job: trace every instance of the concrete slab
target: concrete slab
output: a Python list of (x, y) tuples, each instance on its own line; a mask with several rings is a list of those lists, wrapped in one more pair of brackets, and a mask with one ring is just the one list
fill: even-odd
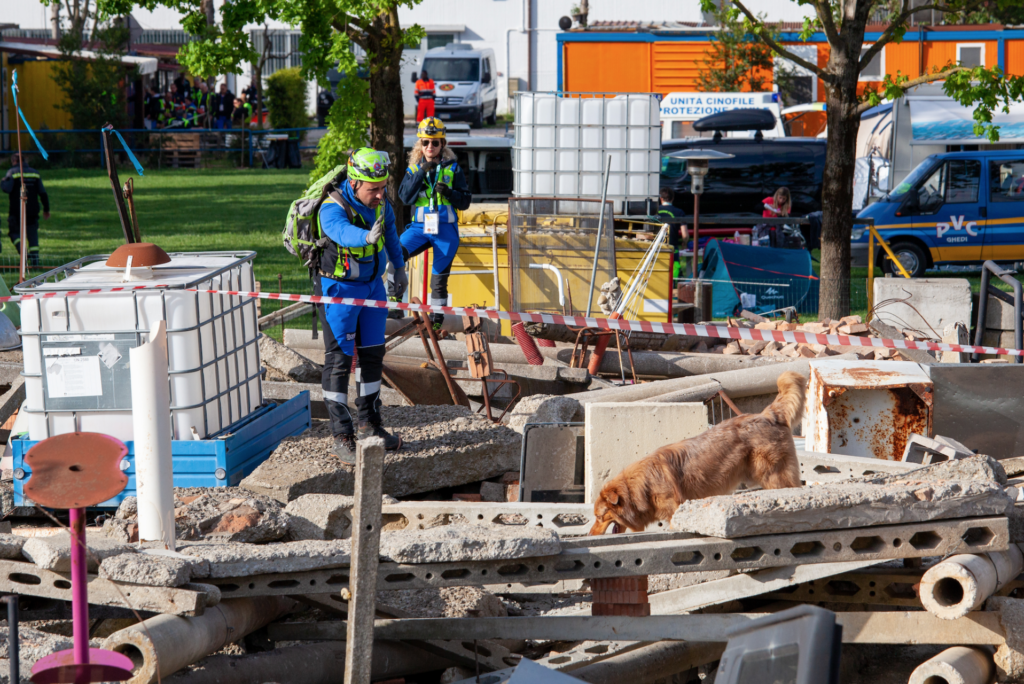
[(350, 513), (354, 503), (354, 497), (337, 494), (318, 494), (304, 494), (288, 504), (285, 511), (289, 516), (288, 523), (289, 537), (293, 540), (317, 540), (348, 539), (351, 534), (351, 524)]
[[(497, 425), (463, 407), (443, 406), (386, 407), (382, 409), (384, 427), (402, 437), (405, 444), (399, 451), (386, 453), (382, 491), (396, 497), (485, 480), (519, 469), (521, 436), (504, 425)], [(286, 438), (274, 453), (240, 484), (241, 488), (266, 495), (285, 503), (309, 493), (353, 495), (353, 469), (328, 453), (334, 444), (328, 425), (322, 424), (298, 437)]]
[(585, 469), (586, 503), (593, 503), (605, 482), (616, 475), (626, 466), (645, 457), (659, 447), (693, 437), (708, 429), (708, 415), (706, 406), (701, 403), (614, 402), (610, 403), (588, 403), (585, 407), (586, 432), (585, 437)]
[(898, 524), (987, 515), (1005, 515), (1014, 502), (995, 481), (965, 481), (921, 481), (879, 485), (867, 484), (828, 485), (815, 487), (756, 491), (689, 501), (678, 508), (671, 521), (671, 528), (712, 537), (736, 538), (765, 534), (774, 534)]
[(105, 559), (100, 565), (98, 576), (115, 581), (152, 586), (178, 587), (192, 580), (192, 565), (202, 565), (200, 559), (189, 560), (177, 557), (138, 553), (134, 554), (124, 554)]
[(210, 578), (239, 577), (275, 573), (283, 573), (335, 568), (348, 565), (350, 561), (350, 542), (346, 540), (328, 541), (302, 541), (262, 545), (238, 543), (222, 544), (197, 544), (179, 548), (180, 553), (208, 561), (210, 565)]
[(315, 383), (321, 380), (322, 367), (313, 362), (266, 335), (262, 335), (259, 340), (259, 352), (262, 365), (275, 371), (281, 375), (291, 380), (302, 383)]
[(902, 328), (911, 328), (927, 333), (934, 331), (935, 338), (940, 338), (945, 326), (958, 322), (970, 326), (971, 322), (972, 303), (970, 283), (966, 278), (945, 278), (937, 279), (919, 278), (911, 279), (895, 278), (875, 278), (874, 283), (874, 302), (888, 302), (875, 313), (882, 322)]
[(529, 526), (501, 527), (465, 524), (432, 527), (426, 530), (415, 530), (388, 532), (381, 535), (380, 550), (382, 558), (402, 563), (432, 563), (515, 559), (519, 558), (555, 555), (562, 552), (558, 534), (554, 530)]
[(11, 534), (0, 534), (0, 558), (15, 560), (22, 560), (22, 549), (28, 538)]
[[(57, 535), (44, 537), (32, 537), (27, 540), (22, 548), (22, 554), (39, 567), (58, 572), (70, 572), (71, 565), (70, 556), (70, 541), (66, 532)], [(135, 552), (134, 548), (95, 533), (87, 536), (87, 559), (89, 572), (96, 572), (101, 561), (112, 556)]]

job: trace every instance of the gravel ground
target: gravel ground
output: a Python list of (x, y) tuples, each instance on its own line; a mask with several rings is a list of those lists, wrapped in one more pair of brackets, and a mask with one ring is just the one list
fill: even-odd
[[(381, 409), (383, 426), (389, 431), (402, 437), (404, 444), (401, 452), (416, 452), (416, 456), (427, 456), (457, 448), (486, 443), (518, 445), (521, 436), (505, 426), (492, 423), (483, 416), (474, 415), (468, 408), (459, 406), (436, 406), (386, 407)], [(300, 460), (304, 462), (319, 457), (332, 458), (327, 455), (334, 444), (328, 421), (316, 421), (311, 429), (301, 435), (284, 439), (270, 458), (276, 462), (285, 462)]]

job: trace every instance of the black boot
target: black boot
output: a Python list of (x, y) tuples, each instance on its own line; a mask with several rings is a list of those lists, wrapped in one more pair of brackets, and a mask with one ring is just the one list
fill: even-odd
[(356, 437), (357, 439), (362, 440), (371, 437), (378, 437), (383, 439), (386, 451), (394, 451), (399, 449), (402, 445), (402, 441), (400, 437), (388, 433), (381, 425), (368, 422), (360, 422)]
[(338, 458), (345, 463), (356, 464), (356, 439), (355, 435), (349, 434), (335, 435), (334, 444), (329, 454)]

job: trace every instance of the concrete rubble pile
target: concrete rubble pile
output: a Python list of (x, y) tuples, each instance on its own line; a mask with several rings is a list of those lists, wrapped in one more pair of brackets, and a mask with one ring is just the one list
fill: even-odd
[[(900, 454), (809, 453), (797, 436), (802, 487), (774, 491), (745, 486), (733, 494), (689, 501), (644, 533), (590, 537), (594, 498), (605, 480), (658, 446), (699, 434), (726, 417), (710, 408), (723, 394), (739, 411), (756, 412), (773, 400), (779, 375), (790, 369), (809, 377), (814, 362), (936, 361), (908, 355), (867, 356), (858, 348), (774, 348), (732, 342), (716, 356), (638, 352), (651, 381), (624, 385), (584, 380), (570, 393), (527, 392), (499, 423), (463, 406), (409, 406), (397, 396), (385, 396), (384, 423), (406, 442), (397, 453), (361, 445), (362, 454), (379, 454), (379, 489), (365, 489), (366, 472), (328, 455), (334, 438), (322, 419), (302, 436), (286, 438), (267, 459), (233, 487), (174, 489), (175, 551), (140, 540), (136, 497), (91, 520), (88, 541), (93, 645), (127, 654), (136, 665), (131, 683), (337, 683), (350, 657), (348, 625), (363, 624), (363, 638), (374, 637), (363, 663), (375, 681), (474, 682), (479, 671), (502, 683), (524, 661), (589, 682), (712, 682), (730, 630), (755, 617), (807, 603), (833, 610), (843, 628), (843, 682), (1024, 682), (1024, 458), (989, 457), (943, 434), (944, 424), (900, 442)], [(21, 595), (20, 661), (23, 682), (37, 659), (70, 645), (70, 555), (67, 534), (47, 519), (16, 520), (11, 533), (0, 532), (0, 591)], [(317, 381), (320, 367), (311, 350), (261, 342), (268, 384), (302, 389)], [(892, 335), (892, 331), (853, 318), (800, 324), (734, 320), (739, 327), (854, 335)], [(564, 346), (545, 347), (544, 367), (565, 371)], [(446, 340), (445, 354), (463, 345)]]

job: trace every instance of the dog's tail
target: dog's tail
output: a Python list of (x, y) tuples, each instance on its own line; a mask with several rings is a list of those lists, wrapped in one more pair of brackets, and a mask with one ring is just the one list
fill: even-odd
[(800, 419), (804, 408), (805, 398), (805, 391), (807, 380), (798, 373), (789, 371), (780, 375), (777, 381), (779, 392), (777, 398), (762, 413), (777, 423), (792, 427), (794, 423)]

